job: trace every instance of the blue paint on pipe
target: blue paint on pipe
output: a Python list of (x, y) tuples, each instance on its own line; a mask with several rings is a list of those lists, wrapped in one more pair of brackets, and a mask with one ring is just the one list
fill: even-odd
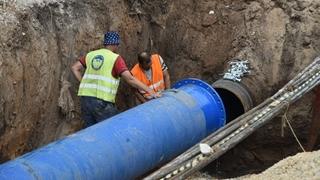
[(43, 179), (47, 180), (64, 179), (94, 179), (123, 180), (136, 178), (161, 165), (182, 153), (208, 135), (225, 124), (225, 112), (223, 104), (219, 96), (211, 86), (200, 80), (194, 79), (187, 79), (178, 82), (175, 86), (176, 90), (172, 90), (164, 93), (163, 97), (156, 99), (141, 105), (81, 131), (4, 164), (0, 165), (0, 179)]

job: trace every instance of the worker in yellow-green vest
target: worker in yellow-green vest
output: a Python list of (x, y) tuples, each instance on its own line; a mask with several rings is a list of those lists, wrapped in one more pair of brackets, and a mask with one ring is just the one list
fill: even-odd
[[(121, 76), (129, 85), (140, 90), (145, 91), (156, 97), (159, 97), (153, 90), (142, 83), (132, 76), (128, 69), (124, 60), (120, 55), (115, 54), (120, 42), (120, 38), (118, 32), (111, 31), (104, 34), (104, 48), (89, 52), (72, 65), (71, 69), (76, 78), (81, 82), (78, 93), (81, 98), (81, 105), (82, 117), (85, 122), (85, 126), (88, 127), (96, 123), (109, 118), (118, 113), (117, 109), (115, 106), (115, 100)], [(82, 69), (86, 69), (82, 77)]]

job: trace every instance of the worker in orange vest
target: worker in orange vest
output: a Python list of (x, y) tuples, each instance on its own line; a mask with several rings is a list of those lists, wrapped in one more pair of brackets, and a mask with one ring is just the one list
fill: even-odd
[[(159, 94), (166, 89), (169, 89), (171, 85), (170, 84), (170, 77), (168, 71), (168, 69), (161, 56), (157, 54), (150, 55), (150, 54), (146, 52), (141, 52), (143, 53), (138, 54), (138, 63), (132, 68), (131, 72), (135, 78), (139, 80), (150, 88), (152, 89)], [(136, 90), (135, 93), (136, 99), (136, 103), (139, 104), (143, 103), (153, 98), (146, 92), (142, 90)]]

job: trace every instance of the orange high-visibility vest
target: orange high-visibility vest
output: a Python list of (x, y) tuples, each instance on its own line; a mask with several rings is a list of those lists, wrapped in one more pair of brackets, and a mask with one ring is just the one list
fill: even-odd
[[(152, 62), (151, 68), (152, 72), (152, 76), (151, 80), (148, 80), (148, 79), (142, 68), (140, 68), (139, 64), (137, 64), (132, 68), (131, 72), (136, 79), (137, 79), (152, 89), (156, 92), (163, 91), (165, 88), (164, 82), (162, 69), (160, 61), (160, 58), (158, 54), (155, 54), (151, 56), (151, 64)], [(149, 98), (150, 96), (149, 94), (144, 91), (139, 90), (139, 91), (144, 97)]]

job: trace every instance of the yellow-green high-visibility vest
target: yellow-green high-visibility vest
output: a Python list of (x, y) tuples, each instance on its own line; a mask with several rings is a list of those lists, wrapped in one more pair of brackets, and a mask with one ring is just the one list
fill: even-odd
[(119, 55), (114, 53), (107, 49), (98, 49), (100, 50), (93, 51), (87, 54), (85, 59), (86, 63), (86, 69), (83, 77), (81, 81), (79, 90), (78, 95), (81, 96), (87, 96), (94, 97), (110, 102), (114, 103), (120, 79), (112, 77), (112, 70), (115, 62)]

